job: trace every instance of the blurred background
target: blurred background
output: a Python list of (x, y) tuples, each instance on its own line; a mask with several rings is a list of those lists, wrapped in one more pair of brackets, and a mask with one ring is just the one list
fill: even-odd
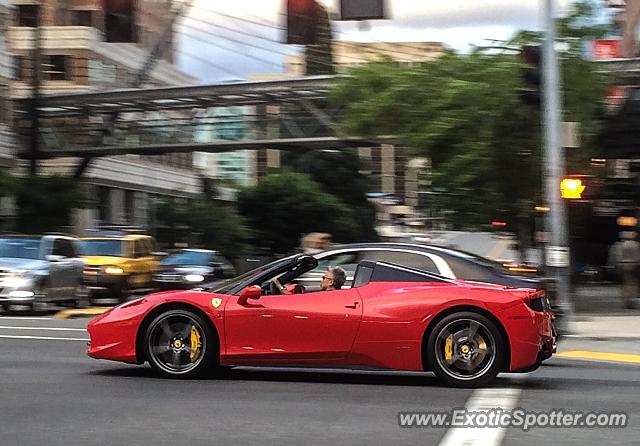
[[(219, 253), (238, 274), (279, 256), (314, 248), (314, 234), (327, 234), (328, 244), (385, 241), (447, 246), (497, 260), (513, 273), (547, 276), (545, 248), (553, 238), (544, 222), (550, 209), (543, 188), (542, 72), (543, 13), (538, 2), (495, 0), (444, 5), (439, 2), (373, 1), (363, 10), (350, 1), (238, 1), (231, 3), (183, 0), (0, 0), (0, 229), (9, 233), (34, 234), (61, 233), (75, 237), (97, 236), (90, 231), (121, 231), (115, 237), (136, 233), (151, 237), (145, 253), (163, 255), (178, 249), (201, 248)], [(561, 138), (565, 167), (560, 185), (566, 210), (570, 269), (576, 307), (621, 307), (610, 251), (622, 231), (636, 231), (640, 158), (637, 153), (639, 1), (561, 0), (556, 11), (556, 53), (560, 64)], [(581, 292), (591, 296), (582, 305)]]

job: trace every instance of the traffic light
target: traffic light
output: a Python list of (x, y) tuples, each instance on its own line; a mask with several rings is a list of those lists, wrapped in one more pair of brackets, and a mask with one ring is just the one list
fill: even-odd
[(287, 38), (285, 43), (289, 44), (308, 45), (317, 43), (317, 22), (319, 10), (316, 4), (316, 0), (287, 0), (286, 7), (287, 28), (286, 32)]
[(562, 178), (560, 186), (561, 192), (561, 197), (565, 199), (582, 199), (582, 194), (586, 187), (582, 180), (583, 179), (572, 177)]
[(521, 48), (520, 57), (525, 66), (521, 70), (521, 74), (525, 88), (521, 90), (521, 97), (523, 102), (528, 105), (539, 108), (541, 95), (540, 93), (542, 76), (541, 55), (541, 47), (538, 45), (526, 45)]

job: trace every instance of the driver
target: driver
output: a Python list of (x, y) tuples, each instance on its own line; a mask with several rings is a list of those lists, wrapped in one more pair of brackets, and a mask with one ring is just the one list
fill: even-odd
[(346, 273), (342, 268), (338, 267), (330, 267), (326, 271), (323, 276), (321, 284), (321, 291), (328, 291), (339, 290), (344, 284), (346, 280)]
[[(341, 289), (346, 280), (346, 273), (342, 268), (329, 266), (323, 275), (320, 287), (320, 291), (332, 291)], [(288, 295), (293, 293), (280, 283), (276, 277), (273, 282), (281, 294)]]

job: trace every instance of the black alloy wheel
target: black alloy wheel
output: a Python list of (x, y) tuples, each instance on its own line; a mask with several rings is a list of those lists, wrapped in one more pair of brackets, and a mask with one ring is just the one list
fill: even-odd
[(200, 377), (212, 371), (216, 368), (218, 360), (218, 346), (210, 328), (200, 316), (188, 310), (176, 309), (161, 313), (149, 324), (145, 334), (145, 356), (154, 371), (161, 376), (172, 378), (191, 378)]

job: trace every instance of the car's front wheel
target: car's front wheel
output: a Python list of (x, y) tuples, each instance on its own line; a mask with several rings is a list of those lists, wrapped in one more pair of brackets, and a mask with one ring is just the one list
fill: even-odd
[(90, 291), (84, 283), (79, 283), (74, 292), (74, 299), (75, 307), (81, 309), (89, 308), (91, 305), (91, 300)]
[(439, 378), (448, 385), (458, 387), (477, 387), (489, 383), (501, 371), (505, 357), (505, 342), (502, 335), (494, 323), (486, 317), (480, 314), (472, 312), (460, 312), (446, 316), (435, 325), (428, 338), (426, 346), (426, 350), (428, 365)]
[(218, 363), (218, 345), (210, 327), (202, 317), (188, 310), (175, 309), (166, 311), (153, 319), (146, 329), (144, 346), (145, 350), (145, 356), (154, 371), (162, 376), (173, 378), (193, 378), (202, 376), (212, 371)]

